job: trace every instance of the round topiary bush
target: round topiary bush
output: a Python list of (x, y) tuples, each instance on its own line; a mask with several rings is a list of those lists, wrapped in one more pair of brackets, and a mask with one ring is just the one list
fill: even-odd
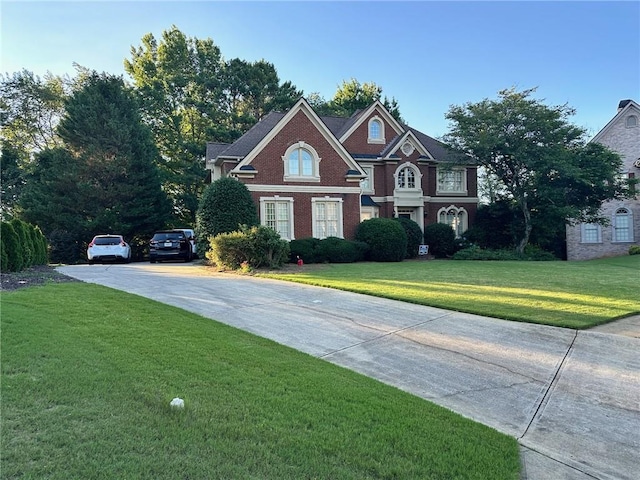
[(359, 224), (356, 234), (356, 240), (366, 243), (369, 247), (367, 258), (370, 260), (383, 262), (402, 261), (405, 257), (407, 249), (407, 235), (404, 229), (399, 222), (393, 219), (383, 218), (374, 218), (365, 221)]
[(425, 227), (424, 234), (424, 241), (429, 247), (429, 253), (439, 258), (447, 257), (455, 252), (455, 232), (449, 225), (440, 223), (434, 223)]
[(331, 263), (352, 263), (358, 261), (360, 253), (355, 243), (338, 237), (328, 237), (321, 240), (317, 249), (318, 255), (324, 261)]
[(308, 264), (321, 262), (325, 260), (319, 259), (317, 250), (320, 243), (320, 239), (311, 237), (307, 238), (297, 239), (290, 241), (290, 250), (291, 256), (290, 261), (295, 264), (299, 259), (302, 259), (304, 263)]
[(423, 232), (419, 225), (414, 221), (410, 219), (402, 217), (396, 219), (404, 229), (407, 236), (407, 251), (406, 258), (414, 258), (418, 256), (419, 250), (419, 245), (422, 244), (423, 238)]

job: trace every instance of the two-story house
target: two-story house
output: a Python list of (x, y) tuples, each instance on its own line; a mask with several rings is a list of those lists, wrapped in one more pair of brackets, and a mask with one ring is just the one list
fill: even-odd
[(474, 165), (461, 163), (461, 159), (440, 142), (397, 121), (379, 101), (347, 118), (319, 116), (303, 97), (287, 113), (269, 113), (233, 144), (207, 143), (206, 164), (212, 181), (225, 176), (231, 176), (246, 184), (258, 206), (261, 223), (274, 228), (285, 239), (334, 236), (353, 239), (359, 222), (376, 217), (405, 217), (414, 220), (420, 227), (437, 222), (449, 224), (459, 236), (472, 224), (478, 206), (477, 189), (477, 170)]
[[(608, 225), (592, 224), (584, 223), (566, 227), (567, 260), (582, 260), (627, 254), (631, 245), (640, 245), (640, 194), (634, 198), (617, 201), (610, 201), (603, 204), (601, 210), (608, 218)], [(621, 175), (625, 178), (636, 178), (640, 173), (640, 105), (632, 100), (624, 100), (619, 103), (617, 114), (590, 140), (606, 146), (620, 154), (623, 161)]]

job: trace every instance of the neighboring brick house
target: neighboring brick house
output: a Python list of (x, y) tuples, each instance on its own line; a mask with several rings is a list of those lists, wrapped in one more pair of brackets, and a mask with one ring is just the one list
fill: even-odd
[(449, 223), (459, 236), (473, 221), (478, 206), (476, 166), (453, 163), (457, 158), (442, 143), (395, 120), (379, 101), (349, 118), (318, 116), (303, 97), (286, 113), (271, 112), (233, 144), (207, 143), (206, 164), (212, 181), (230, 175), (245, 183), (258, 206), (261, 224), (273, 227), (287, 240), (311, 237), (322, 238), (333, 236), (352, 239), (360, 222), (368, 218), (401, 216), (413, 219), (421, 227), (434, 222)]
[[(609, 218), (609, 225), (605, 226), (597, 224), (579, 224), (575, 226), (568, 226), (566, 230), (568, 260), (582, 260), (627, 254), (630, 246), (640, 244), (640, 194), (636, 198), (620, 201), (611, 201), (603, 203), (601, 212)], [(627, 178), (637, 178), (640, 174), (640, 105), (632, 100), (624, 100), (619, 103), (618, 112), (613, 118), (591, 141), (599, 143), (619, 153), (623, 161), (621, 174)]]

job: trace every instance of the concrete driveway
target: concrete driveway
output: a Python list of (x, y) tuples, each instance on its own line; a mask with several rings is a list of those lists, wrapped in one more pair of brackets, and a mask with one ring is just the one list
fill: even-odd
[(499, 320), (333, 290), (252, 277), (213, 273), (201, 266), (185, 264), (139, 264), (59, 267), (59, 271), (72, 277), (151, 298), (259, 335), (390, 384), (517, 438), (521, 448), (524, 479), (640, 479), (640, 354), (639, 321), (627, 322), (622, 334), (594, 331), (581, 331)]

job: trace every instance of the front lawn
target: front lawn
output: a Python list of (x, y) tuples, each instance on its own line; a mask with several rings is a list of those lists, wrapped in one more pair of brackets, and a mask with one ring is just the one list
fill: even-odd
[(590, 327), (640, 312), (640, 254), (582, 262), (467, 261), (427, 260), (406, 261), (397, 263), (369, 263), (314, 265), (304, 266), (297, 271), (269, 272), (260, 275), (291, 281), (335, 288), (426, 305), (499, 318), (581, 329)]
[[(514, 439), (392, 387), (286, 347), (187, 312), (139, 297), (91, 284), (71, 283), (30, 287), (1, 294), (2, 320), (1, 357), (2, 379), (2, 424), (0, 452), (3, 478), (48, 479), (90, 478), (217, 479), (517, 479), (519, 475), (518, 445)], [(185, 399), (185, 410), (172, 410), (168, 404), (174, 396)]]

